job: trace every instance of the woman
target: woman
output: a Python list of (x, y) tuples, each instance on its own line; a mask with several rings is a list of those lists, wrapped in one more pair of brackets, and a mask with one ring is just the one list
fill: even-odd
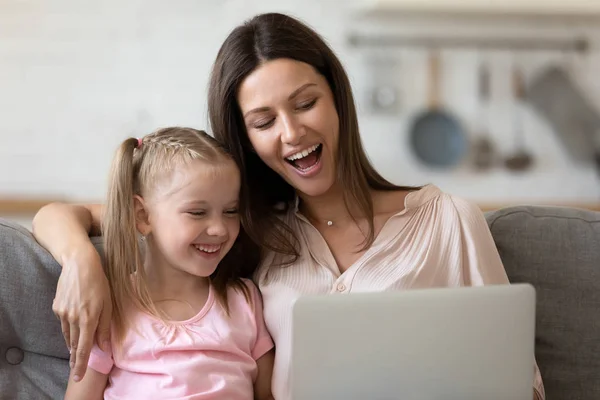
[[(370, 164), (361, 143), (353, 97), (347, 76), (338, 59), (317, 33), (293, 18), (279, 14), (264, 14), (256, 17), (232, 31), (220, 49), (212, 71), (209, 95), (209, 117), (215, 137), (226, 145), (242, 171), (241, 213), (245, 231), (263, 250), (261, 263), (254, 276), (263, 294), (265, 319), (277, 349), (272, 385), (274, 397), (279, 400), (291, 398), (288, 381), (291, 343), (291, 305), (298, 296), (309, 293), (358, 292), (508, 283), (508, 279), (483, 215), (475, 205), (443, 193), (431, 184), (420, 189), (393, 185), (378, 174)], [(89, 241), (88, 234), (98, 234), (102, 207), (53, 204), (41, 210), (34, 220), (34, 234), (63, 266), (53, 308), (63, 324), (63, 331), (76, 361), (76, 373), (83, 374), (94, 335), (101, 346), (106, 338), (110, 311), (110, 295), (98, 256)], [(535, 366), (534, 398), (544, 399), (544, 391), (539, 371)]]

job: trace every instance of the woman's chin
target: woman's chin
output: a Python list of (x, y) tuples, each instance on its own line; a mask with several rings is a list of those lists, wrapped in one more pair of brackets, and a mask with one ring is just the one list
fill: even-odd
[(324, 178), (318, 179), (314, 179), (310, 181), (306, 182), (296, 182), (292, 183), (292, 185), (301, 197), (322, 197), (330, 193), (334, 185), (334, 180)]

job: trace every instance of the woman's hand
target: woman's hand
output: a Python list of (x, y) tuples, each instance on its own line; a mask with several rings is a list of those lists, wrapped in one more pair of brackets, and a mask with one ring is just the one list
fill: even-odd
[(75, 381), (81, 380), (85, 374), (89, 357), (95, 339), (100, 348), (105, 351), (109, 351), (110, 326), (112, 307), (109, 283), (102, 268), (100, 256), (92, 244), (88, 243), (78, 247), (77, 253), (63, 259), (63, 268), (58, 282), (56, 294), (52, 307), (54, 312), (61, 321), (62, 332), (70, 352), (70, 365), (73, 370), (72, 375)]

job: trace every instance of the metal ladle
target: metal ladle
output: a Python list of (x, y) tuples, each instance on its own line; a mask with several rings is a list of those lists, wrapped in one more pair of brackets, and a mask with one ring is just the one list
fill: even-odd
[(488, 115), (489, 111), (490, 87), (490, 72), (487, 63), (483, 62), (479, 68), (478, 84), (479, 86), (479, 94), (480, 116), (482, 120), (482, 125), (478, 137), (474, 140), (473, 147), (474, 156), (473, 163), (476, 170), (481, 171), (486, 171), (494, 166), (496, 153), (494, 144), (489, 133), (489, 120)]
[(505, 163), (506, 168), (512, 171), (522, 172), (530, 168), (533, 163), (533, 155), (525, 149), (524, 140), (524, 136), (522, 120), (523, 110), (526, 96), (523, 76), (521, 71), (516, 67), (513, 68), (512, 80), (513, 90), (515, 101), (515, 128), (516, 150), (512, 155), (506, 158)]

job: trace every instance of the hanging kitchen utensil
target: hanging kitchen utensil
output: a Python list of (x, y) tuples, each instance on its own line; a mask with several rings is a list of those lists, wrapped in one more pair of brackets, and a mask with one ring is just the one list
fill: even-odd
[(367, 89), (368, 102), (369, 110), (375, 114), (383, 114), (394, 115), (399, 112), (400, 100), (400, 93), (399, 80), (397, 79), (399, 62), (398, 57), (388, 52), (384, 53), (380, 51), (368, 55), (367, 64), (367, 75), (371, 78)]
[(488, 65), (485, 61), (480, 64), (478, 73), (479, 113), (480, 126), (478, 134), (473, 143), (473, 164), (475, 169), (479, 171), (486, 171), (494, 166), (496, 153), (494, 144), (490, 135), (489, 130), (490, 88), (491, 82), (490, 70)]
[(467, 138), (461, 125), (453, 115), (442, 109), (440, 98), (440, 61), (438, 51), (432, 51), (429, 60), (429, 93), (428, 110), (419, 114), (412, 124), (409, 135), (411, 148), (418, 159), (427, 166), (442, 168), (454, 167), (464, 158), (468, 150), (468, 143)]
[(594, 107), (585, 94), (584, 88), (576, 84), (571, 74), (574, 70), (572, 61), (567, 66), (553, 65), (548, 67), (534, 77), (528, 91), (528, 99), (537, 113), (547, 120), (566, 150), (572, 161), (579, 163), (586, 163), (594, 162), (600, 150), (600, 111)]
[(523, 120), (525, 101), (526, 96), (524, 78), (521, 70), (515, 65), (512, 72), (512, 83), (514, 98), (514, 124), (516, 149), (513, 154), (506, 158), (505, 163), (506, 168), (512, 171), (522, 172), (530, 168), (533, 163), (533, 156), (525, 147)]

